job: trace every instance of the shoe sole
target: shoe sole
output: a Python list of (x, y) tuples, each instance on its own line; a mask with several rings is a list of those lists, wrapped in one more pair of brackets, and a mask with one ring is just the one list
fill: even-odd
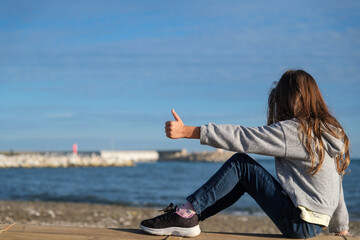
[(140, 228), (144, 231), (151, 234), (156, 235), (173, 235), (187, 237), (193, 237), (198, 236), (201, 232), (199, 225), (197, 225), (194, 227), (189, 228), (173, 227), (158, 229), (146, 227), (142, 225), (140, 225)]

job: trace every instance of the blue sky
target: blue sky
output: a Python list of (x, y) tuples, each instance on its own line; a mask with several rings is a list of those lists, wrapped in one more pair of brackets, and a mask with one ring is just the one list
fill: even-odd
[(360, 158), (360, 72), (360, 1), (102, 1), (10, 1), (2, 0), (0, 6), (0, 150), (71, 150), (72, 143), (77, 142), (80, 150), (121, 149), (175, 149), (186, 148), (190, 151), (211, 150), (195, 140), (171, 140), (166, 138), (164, 132), (164, 122), (173, 118), (170, 111), (173, 107), (187, 125), (201, 125), (209, 122), (258, 126), (266, 123), (266, 100), (272, 82), (277, 81), (286, 69), (301, 68), (309, 72), (316, 80), (331, 110), (345, 128), (352, 143), (352, 155)]

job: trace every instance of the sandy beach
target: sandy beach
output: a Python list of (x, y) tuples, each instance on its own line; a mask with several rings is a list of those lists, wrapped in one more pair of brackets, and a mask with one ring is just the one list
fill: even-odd
[[(64, 226), (91, 227), (110, 228), (112, 227), (131, 228), (138, 228), (141, 220), (153, 217), (159, 214), (158, 209), (133, 207), (114, 205), (91, 204), (79, 203), (49, 202), (31, 202), (9, 201), (0, 201), (0, 223), (11, 223), (41, 225)], [(256, 233), (271, 233), (275, 234), (279, 233), (275, 225), (266, 217), (243, 216), (224, 214), (219, 214), (200, 223), (202, 231), (219, 232)], [(360, 236), (360, 221), (352, 221), (350, 225), (350, 230), (353, 235)]]

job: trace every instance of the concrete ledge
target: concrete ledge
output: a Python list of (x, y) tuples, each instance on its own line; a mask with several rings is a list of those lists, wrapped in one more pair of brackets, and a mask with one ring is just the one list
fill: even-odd
[[(88, 240), (92, 239), (101, 240), (138, 240), (140, 239), (161, 240), (165, 239), (170, 240), (179, 240), (183, 239), (182, 237), (172, 236), (155, 236), (147, 234), (138, 229), (108, 228), (110, 229), (96, 228), (61, 227), (47, 226), (25, 225), (12, 224), (7, 226), (2, 226), (0, 233), (0, 240), (28, 240), (32, 239), (41, 240)], [(221, 239), (238, 240), (266, 240), (287, 239), (280, 235), (262, 234), (229, 233), (202, 232), (198, 237), (190, 239), (199, 240), (217, 240)], [(341, 240), (345, 239), (350, 240), (360, 240), (359, 237), (323, 236), (312, 238), (312, 240)]]

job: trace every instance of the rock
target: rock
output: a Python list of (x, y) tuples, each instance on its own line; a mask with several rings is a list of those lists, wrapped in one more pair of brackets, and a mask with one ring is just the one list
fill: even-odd
[(51, 209), (50, 209), (46, 212), (53, 218), (57, 217), (56, 216), (55, 212)]

